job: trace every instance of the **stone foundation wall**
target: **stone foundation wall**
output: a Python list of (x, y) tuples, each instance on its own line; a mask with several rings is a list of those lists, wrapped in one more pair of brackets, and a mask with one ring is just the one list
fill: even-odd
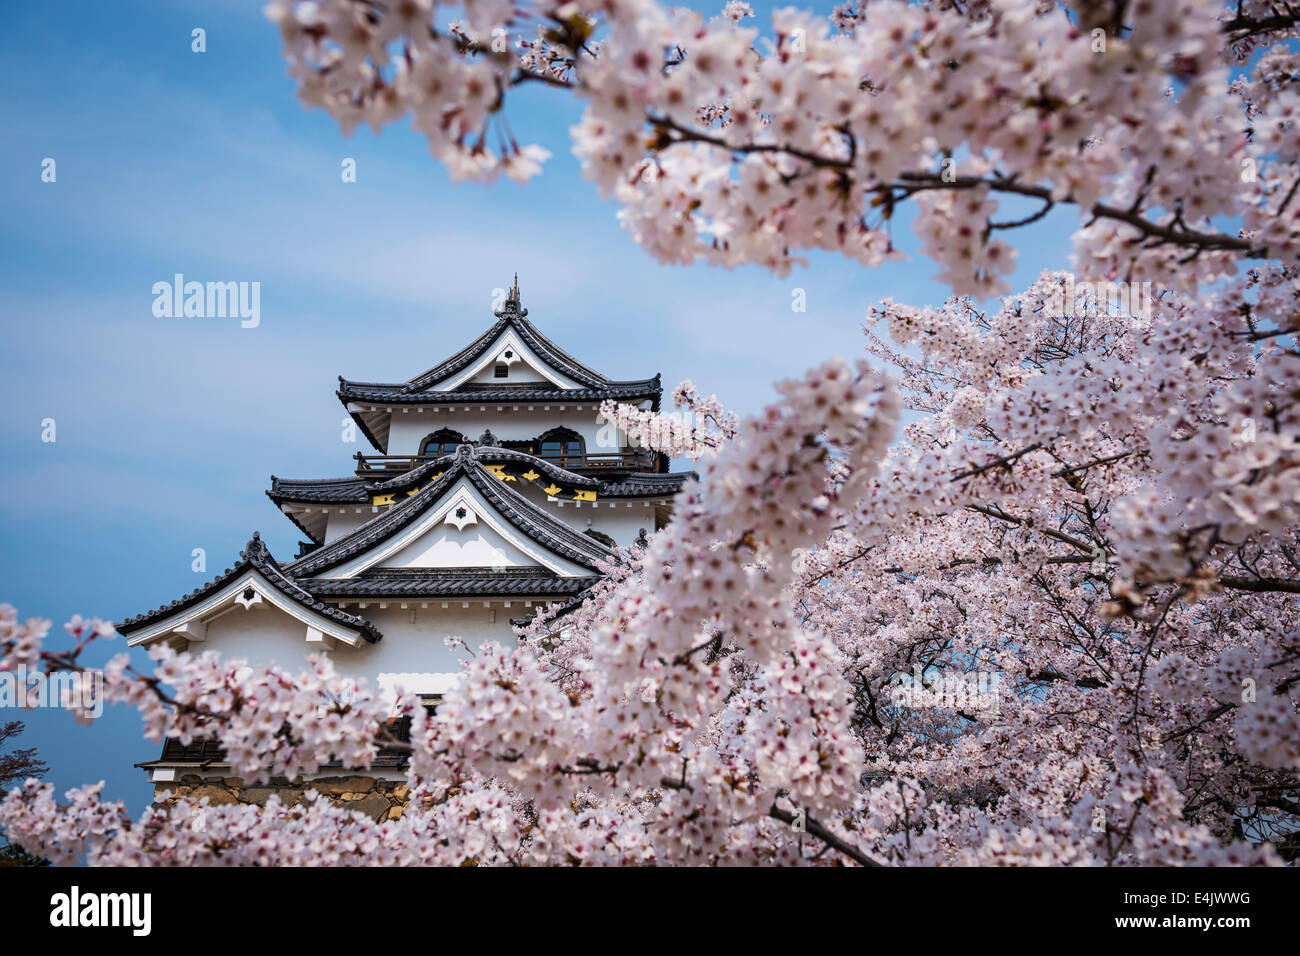
[(327, 778), (301, 783), (283, 782), (246, 787), (240, 778), (204, 777), (187, 773), (174, 783), (155, 783), (155, 802), (161, 802), (163, 793), (170, 792), (169, 804), (185, 799), (195, 802), (207, 796), (213, 806), (241, 804), (264, 806), (272, 794), (277, 794), (282, 803), (291, 807), (301, 802), (305, 791), (314, 790), (339, 807), (359, 812), (377, 821), (399, 819), (406, 808), (409, 789), (404, 782), (354, 775)]

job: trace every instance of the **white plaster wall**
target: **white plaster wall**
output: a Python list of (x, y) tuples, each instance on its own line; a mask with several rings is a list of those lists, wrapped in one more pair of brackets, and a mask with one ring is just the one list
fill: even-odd
[[(346, 507), (341, 513), (335, 509), (331, 509), (327, 516), (327, 523), (325, 537), (325, 544), (329, 544), (359, 527), (364, 523), (378, 516), (380, 510), (371, 505), (357, 506)], [(361, 513), (356, 513), (359, 506)]]
[(543, 508), (547, 513), (581, 532), (593, 528), (613, 538), (617, 544), (626, 546), (636, 538), (640, 528), (644, 527), (649, 535), (654, 531), (654, 507), (641, 500), (608, 499), (591, 502), (550, 502), (542, 489), (550, 485), (544, 478), (531, 483), (521, 481), (509, 484), (511, 488), (518, 491), (527, 499)]
[[(375, 644), (363, 644), (354, 649), (340, 644), (328, 652), (305, 642), (305, 626), (278, 609), (258, 605), (248, 612), (239, 607), (209, 624), (206, 641), (189, 645), (192, 651), (215, 650), (226, 660), (242, 659), (254, 665), (273, 664), (294, 672), (304, 669), (311, 653), (326, 653), (341, 673), (377, 682), (381, 674), (443, 674), (457, 671), (466, 652), (447, 648), (443, 640), (451, 634), (462, 638), (473, 649), (489, 639), (513, 647), (516, 641), (508, 619), (525, 616), (534, 610), (515, 600), (509, 609), (494, 601), (491, 611), (480, 601), (451, 600), (447, 609), (441, 608), (442, 600), (430, 600), (425, 610), (412, 600), (404, 610), (394, 600), (385, 610), (372, 605), (360, 610), (348, 605), (347, 611), (362, 614), (382, 632), (383, 638)], [(489, 618), (494, 610), (495, 623)]]
[[(626, 547), (636, 539), (642, 527), (648, 535), (655, 531), (653, 508), (643, 508), (640, 502), (632, 502), (632, 509), (626, 509), (623, 502), (618, 502), (612, 510), (602, 507), (592, 512), (586, 504), (579, 510), (566, 505), (562, 519), (580, 531), (586, 531), (589, 527), (611, 537), (617, 545)], [(590, 518), (591, 524), (586, 524)]]
[[(512, 330), (504, 330), (493, 343), (468, 369), (464, 369), (436, 386), (436, 390), (452, 390), (480, 375), (487, 369), (489, 375), (499, 360), (512, 367), (530, 367), (544, 380), (549, 381), (563, 388), (575, 388), (580, 386), (573, 379), (547, 366), (533, 350)], [(512, 358), (505, 358), (505, 352), (511, 352)]]
[(485, 523), (471, 524), (460, 530), (442, 522), (396, 553), (380, 563), (382, 567), (399, 568), (514, 567), (536, 567), (539, 563), (521, 551)]
[(292, 668), (305, 661), (311, 649), (306, 642), (306, 626), (297, 620), (264, 602), (247, 610), (237, 606), (208, 623), (204, 642), (191, 642), (188, 649), (192, 654), (215, 649), (225, 660), (242, 659), (253, 665), (272, 664)]
[(495, 374), (496, 361), (495, 360), (468, 381), (483, 384), (506, 384), (526, 382), (550, 382), (552, 381), (531, 366), (521, 361), (517, 361), (509, 366), (509, 375), (505, 378), (497, 378)]

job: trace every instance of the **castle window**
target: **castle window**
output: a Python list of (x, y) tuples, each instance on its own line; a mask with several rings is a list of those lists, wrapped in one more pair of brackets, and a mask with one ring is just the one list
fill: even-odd
[(437, 431), (430, 435), (422, 442), (420, 454), (424, 456), (437, 457), (453, 454), (458, 445), (467, 443), (467, 439), (460, 433), (450, 429), (445, 428)]
[(562, 466), (580, 464), (584, 451), (583, 440), (579, 434), (567, 428), (556, 428), (542, 435), (538, 440), (539, 456)]
[(505, 364), (497, 364), (495, 367), (494, 374), (495, 378), (508, 378), (509, 372), (509, 367)]

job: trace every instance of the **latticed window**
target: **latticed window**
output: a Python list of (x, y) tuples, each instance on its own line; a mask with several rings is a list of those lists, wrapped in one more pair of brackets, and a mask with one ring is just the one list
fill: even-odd
[(583, 438), (577, 433), (568, 428), (558, 428), (545, 433), (538, 439), (539, 447), (539, 457), (554, 461), (558, 464), (575, 464), (581, 461), (584, 450)]
[(424, 456), (431, 456), (436, 457), (453, 454), (458, 445), (467, 443), (465, 437), (460, 433), (451, 429), (444, 428), (437, 431), (426, 438), (422, 444), (420, 454)]

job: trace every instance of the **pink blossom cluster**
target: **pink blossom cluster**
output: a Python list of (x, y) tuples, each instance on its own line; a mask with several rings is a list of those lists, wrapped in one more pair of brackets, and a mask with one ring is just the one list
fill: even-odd
[[(326, 108), (348, 129), (364, 121), (378, 128), (409, 115), (454, 176), (486, 179), (504, 173), (522, 181), (538, 172), (547, 150), (515, 142), (503, 121), (511, 91), (524, 83), (569, 90), (587, 102), (587, 111), (572, 131), (575, 151), (601, 194), (618, 198), (624, 225), (660, 262), (758, 263), (784, 274), (808, 248), (835, 251), (872, 266), (898, 255), (888, 232), (896, 205), (918, 199), (914, 228), (956, 293), (1003, 294), (1016, 250), (994, 234), (1017, 220), (1001, 208), (1006, 197), (1076, 205), (1091, 217), (1075, 234), (1079, 270), (1101, 276), (1169, 274), (1168, 286), (1184, 291), (1231, 274), (1241, 253), (1262, 250), (1290, 262), (1298, 251), (1288, 163), (1271, 161), (1294, 145), (1293, 94), (1282, 81), (1243, 83), (1229, 72), (1246, 47), (1293, 35), (1291, 17), (1271, 18), (1262, 2), (1234, 10), (1212, 0), (1133, 3), (1119, 13), (1001, 0), (968, 5), (880, 0), (840, 9), (831, 20), (778, 8), (765, 30), (740, 23), (754, 19), (746, 4), (732, 3), (715, 19), (648, 0), (542, 0), (538, 2), (405, 0), (390, 7), (354, 0), (272, 1), (266, 12), (281, 29), (286, 57), (305, 104)], [(1245, 237), (1217, 232), (1207, 224), (1219, 215), (1243, 216)], [(1190, 243), (1202, 250), (1190, 263), (1181, 248)]]
[(600, 416), (603, 421), (613, 425), (631, 440), (671, 458), (688, 458), (695, 461), (713, 453), (725, 442), (736, 437), (738, 426), (737, 416), (725, 410), (716, 395), (702, 396), (688, 379), (681, 383), (673, 392), (675, 412), (661, 413), (610, 400), (601, 405)]

